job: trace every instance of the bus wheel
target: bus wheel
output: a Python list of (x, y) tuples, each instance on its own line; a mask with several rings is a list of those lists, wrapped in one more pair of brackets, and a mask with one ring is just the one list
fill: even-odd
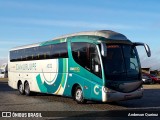
[(25, 82), (24, 87), (25, 95), (27, 95), (27, 96), (31, 95), (30, 86), (29, 88), (29, 83), (27, 82)]
[(86, 101), (83, 97), (83, 92), (80, 86), (77, 86), (75, 90), (74, 98), (78, 104), (82, 104), (87, 102)]
[(18, 85), (18, 90), (21, 95), (24, 95), (23, 85), (22, 82), (19, 82)]

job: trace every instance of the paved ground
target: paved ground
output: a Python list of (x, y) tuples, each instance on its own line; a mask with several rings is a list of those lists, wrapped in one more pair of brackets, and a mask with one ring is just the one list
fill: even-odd
[(17, 90), (14, 90), (8, 86), (7, 80), (3, 79), (4, 80), (0, 80), (0, 111), (99, 111), (124, 110), (155, 110), (160, 111), (160, 84), (150, 85), (144, 85), (144, 95), (142, 99), (133, 100), (117, 102), (115, 103), (107, 103), (91, 102), (91, 101), (86, 104), (78, 104), (70, 98), (63, 97), (59, 96), (50, 95), (42, 94), (38, 94), (34, 96), (30, 96), (20, 95)]

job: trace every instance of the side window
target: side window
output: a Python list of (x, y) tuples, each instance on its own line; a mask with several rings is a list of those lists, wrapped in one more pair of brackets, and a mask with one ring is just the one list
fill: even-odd
[(21, 52), (21, 56), (20, 54), (21, 58), (21, 61), (24, 61), (26, 59), (25, 56), (25, 49), (22, 49)]
[(61, 43), (59, 46), (60, 56), (58, 57), (63, 58), (68, 58), (68, 54), (67, 43)]
[(10, 51), (10, 62), (13, 62), (14, 60), (14, 51)]
[(26, 60), (32, 60), (33, 58), (33, 53), (32, 55), (33, 51), (33, 48), (28, 48), (25, 50), (26, 58), (25, 56)]
[(96, 46), (96, 45), (90, 43), (82, 42), (73, 42), (72, 44), (71, 42), (72, 51), (72, 55), (74, 60), (80, 65), (89, 71), (98, 76), (101, 77), (101, 66), (99, 58), (98, 53)]
[(23, 49), (18, 50), (10, 51), (10, 60), (11, 62), (20, 61), (38, 60), (47, 59), (62, 58), (68, 58), (68, 54), (67, 43), (60, 43), (58, 44), (50, 45), (35, 47)]
[(59, 45), (57, 44), (53, 45), (52, 44), (51, 54), (51, 58), (59, 58), (60, 53), (59, 50)]
[(37, 58), (41, 60), (42, 59), (49, 59), (50, 58), (50, 54), (51, 46), (49, 44), (48, 46), (44, 46), (38, 47), (37, 52), (38, 50), (37, 55), (38, 53)]
[(47, 45), (49, 46), (43, 46), (45, 47), (44, 50), (44, 59), (50, 59), (51, 51), (51, 45)]
[(12, 57), (14, 57), (14, 61), (19, 61), (20, 59), (19, 50), (15, 50), (14, 52), (14, 56)]
[(13, 50), (15, 51), (10, 51), (10, 61), (13, 62), (17, 61), (21, 61), (21, 51), (19, 50)]
[(38, 56), (39, 52), (38, 53), (39, 47), (34, 47), (33, 50), (33, 60), (38, 60)]
[(86, 67), (88, 66), (87, 63), (87, 58), (88, 60), (87, 56), (88, 58), (87, 53), (87, 47), (88, 43), (84, 43), (80, 42), (82, 43), (78, 42), (73, 43), (71, 44), (72, 48), (72, 55), (75, 61), (83, 67), (90, 70), (90, 67)]
[(51, 45), (52, 46), (51, 49), (51, 58), (68, 58), (68, 54), (67, 43), (61, 43), (57, 44)]
[(10, 51), (10, 61), (13, 62), (15, 61), (15, 51)]

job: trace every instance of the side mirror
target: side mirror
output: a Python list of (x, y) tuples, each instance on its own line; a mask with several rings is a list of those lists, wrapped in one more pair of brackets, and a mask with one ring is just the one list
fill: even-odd
[(103, 57), (106, 57), (107, 55), (107, 48), (106, 43), (101, 42), (101, 53)]
[(145, 49), (148, 57), (151, 57), (151, 52), (149, 46), (147, 44), (138, 42), (136, 42), (135, 41), (134, 46), (144, 46)]

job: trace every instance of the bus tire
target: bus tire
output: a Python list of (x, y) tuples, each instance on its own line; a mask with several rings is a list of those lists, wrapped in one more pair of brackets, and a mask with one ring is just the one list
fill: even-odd
[(21, 95), (24, 95), (24, 92), (23, 85), (21, 81), (19, 81), (18, 84), (18, 90)]
[(25, 95), (30, 96), (31, 95), (30, 86), (29, 88), (29, 84), (30, 83), (26, 82), (25, 81), (24, 88)]
[(79, 104), (82, 104), (88, 102), (84, 99), (83, 94), (83, 92), (80, 86), (78, 85), (75, 90), (74, 96), (74, 100)]

